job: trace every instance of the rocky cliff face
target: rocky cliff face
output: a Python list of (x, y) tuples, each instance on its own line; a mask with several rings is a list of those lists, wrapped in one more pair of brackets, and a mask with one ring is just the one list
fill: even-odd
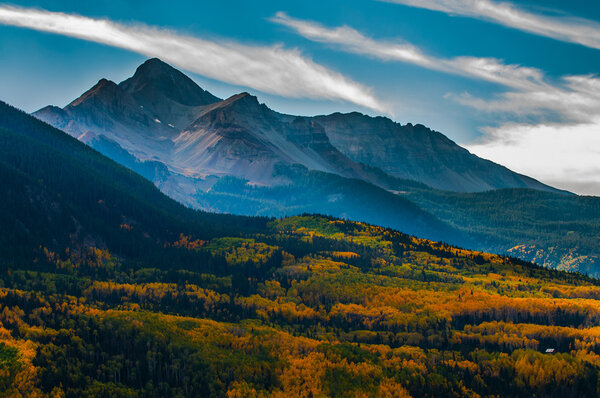
[(163, 125), (170, 126), (176, 130), (181, 130), (194, 120), (197, 114), (204, 106), (221, 101), (221, 99), (204, 90), (184, 74), (154, 57), (139, 66), (133, 76), (119, 84), (122, 89), (133, 97), (140, 106), (153, 115), (154, 119), (160, 120)]
[(324, 127), (332, 144), (351, 159), (376, 167), (395, 177), (418, 181), (439, 189), (454, 191), (473, 192), (504, 188), (530, 188), (553, 191), (557, 190), (529, 177), (521, 175), (490, 161), (477, 157), (455, 143), (442, 134), (419, 124), (415, 125), (410, 124), (402, 125), (384, 117), (371, 117), (354, 112), (347, 114), (336, 113), (324, 116), (318, 116), (313, 119)]

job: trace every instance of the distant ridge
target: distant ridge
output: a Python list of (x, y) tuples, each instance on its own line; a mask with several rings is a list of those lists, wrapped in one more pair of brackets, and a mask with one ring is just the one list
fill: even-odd
[(325, 116), (318, 116), (313, 119), (323, 126), (333, 145), (353, 160), (374, 166), (395, 177), (415, 180), (439, 189), (464, 192), (475, 192), (506, 188), (528, 188), (556, 192), (563, 192), (531, 178), (514, 172), (505, 167), (473, 155), (442, 134), (419, 124), (414, 125), (410, 124), (402, 125), (384, 117), (372, 117), (354, 112), (346, 114), (336, 113)]

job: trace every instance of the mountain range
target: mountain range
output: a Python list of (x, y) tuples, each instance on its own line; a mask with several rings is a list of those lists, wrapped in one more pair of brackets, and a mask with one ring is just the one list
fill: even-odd
[(278, 185), (290, 181), (274, 173), (275, 165), (302, 165), (308, 169), (336, 174), (349, 178), (358, 178), (380, 185), (386, 185), (382, 180), (382, 173), (398, 178), (415, 180), (440, 189), (471, 192), (502, 188), (524, 187), (555, 191), (550, 187), (471, 154), (444, 136), (421, 125), (401, 125), (385, 117), (374, 118), (357, 113), (310, 117), (280, 114), (259, 103), (256, 97), (244, 92), (222, 101), (201, 88), (181, 72), (157, 59), (150, 59), (140, 66), (132, 77), (118, 84), (104, 79), (63, 109), (51, 106), (38, 110), (34, 115), (93, 145), (97, 140), (112, 140), (142, 161), (155, 160), (162, 162), (174, 173), (193, 178), (232, 176), (245, 179), (251, 184)]
[(411, 234), (476, 249), (509, 254), (549, 266), (598, 274), (600, 213), (596, 198), (583, 198), (554, 188), (472, 154), (443, 135), (419, 124), (402, 125), (384, 117), (371, 117), (354, 112), (309, 117), (283, 114), (272, 110), (246, 92), (223, 100), (202, 89), (186, 75), (157, 59), (150, 59), (138, 67), (133, 76), (119, 84), (103, 79), (64, 108), (48, 106), (34, 113), (36, 117), (66, 132), (152, 181), (165, 194), (190, 207), (204, 210), (248, 215), (279, 216), (306, 213), (321, 213), (395, 228)]

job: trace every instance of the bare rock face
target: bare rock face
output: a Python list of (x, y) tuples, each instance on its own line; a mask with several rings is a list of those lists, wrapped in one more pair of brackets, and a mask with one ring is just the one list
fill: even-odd
[(154, 57), (138, 67), (134, 75), (130, 78), (120, 83), (119, 86), (133, 97), (139, 105), (152, 114), (154, 118), (166, 125), (172, 125), (176, 129), (182, 129), (192, 122), (199, 109), (206, 105), (222, 101), (219, 98), (204, 90), (188, 77), (176, 69)]
[(466, 192), (475, 192), (503, 188), (530, 188), (553, 191), (557, 190), (529, 177), (514, 172), (490, 161), (477, 157), (455, 143), (442, 134), (419, 124), (415, 125), (410, 124), (402, 125), (384, 117), (371, 117), (354, 112), (347, 114), (336, 113), (324, 116), (318, 116), (313, 118), (324, 127), (332, 144), (351, 159), (376, 167), (395, 177), (418, 181), (439, 189)]
[(153, 58), (138, 67), (134, 75), (130, 78), (120, 83), (121, 87), (139, 101), (145, 101), (150, 104), (154, 102), (159, 105), (167, 100), (170, 100), (182, 105), (191, 106), (198, 106), (218, 102), (220, 99), (199, 87), (195, 82), (181, 72), (156, 58)]

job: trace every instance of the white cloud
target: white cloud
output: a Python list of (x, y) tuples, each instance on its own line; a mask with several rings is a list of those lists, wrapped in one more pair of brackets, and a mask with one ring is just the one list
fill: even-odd
[(472, 97), (467, 94), (455, 98), (460, 102), (481, 111), (523, 120), (534, 119), (528, 122), (511, 122), (483, 129), (484, 137), (478, 143), (464, 145), (471, 151), (479, 156), (495, 161), (521, 173), (533, 176), (549, 184), (583, 194), (591, 194), (600, 196), (600, 79), (594, 76), (567, 76), (557, 85), (540, 85), (528, 90), (506, 92), (490, 100)]
[(499, 115), (508, 120), (521, 120), (521, 122), (510, 122), (482, 129), (485, 136), (480, 142), (464, 145), (471, 152), (504, 165), (515, 171), (534, 177), (548, 184), (582, 194), (595, 195), (600, 196), (600, 79), (593, 76), (565, 76), (557, 85), (541, 84), (527, 89), (505, 92), (491, 99), (475, 98), (467, 94), (453, 97), (463, 104), (495, 116)]
[(562, 16), (551, 16), (533, 13), (523, 9), (509, 2), (497, 2), (489, 0), (383, 0), (388, 2), (443, 12), (452, 15), (460, 15), (480, 19), (535, 34), (563, 41), (575, 43), (596, 49), (600, 49), (600, 23), (581, 18)]
[(504, 165), (515, 171), (534, 177), (550, 185), (569, 190), (576, 193), (600, 196), (600, 79), (593, 76), (567, 76), (555, 85), (541, 84), (527, 89), (505, 92), (491, 99), (475, 98), (467, 94), (453, 97), (461, 103), (495, 116), (499, 115), (508, 120), (521, 120), (521, 122), (510, 122), (482, 129), (485, 136), (479, 142), (465, 145), (471, 152)]
[(565, 76), (557, 84), (553, 85), (542, 82), (526, 89), (505, 92), (491, 99), (474, 98), (468, 94), (450, 96), (459, 102), (481, 111), (493, 113), (502, 113), (521, 118), (532, 117), (543, 120), (553, 119), (568, 124), (577, 124), (590, 122), (600, 115), (600, 78), (590, 75), (578, 75), (576, 76)]
[(274, 22), (291, 28), (303, 37), (314, 41), (342, 45), (347, 51), (359, 54), (370, 55), (386, 61), (392, 60), (408, 62), (432, 68), (438, 68), (435, 64), (431, 62), (431, 58), (425, 55), (417, 48), (407, 43), (379, 42), (366, 37), (359, 32), (352, 28), (345, 26), (334, 28), (328, 28), (315, 22), (292, 18), (283, 12), (279, 12), (270, 20)]
[(487, 130), (489, 134), (484, 141), (476, 144), (466, 145), (467, 149), (481, 157), (493, 160), (523, 174), (533, 176), (548, 184), (582, 194), (600, 195), (600, 116), (595, 116), (592, 121), (585, 123), (571, 125), (557, 124), (540, 124), (536, 125), (510, 124)]
[(0, 24), (10, 25), (63, 35), (125, 49), (151, 57), (158, 57), (167, 62), (184, 69), (227, 83), (249, 87), (267, 93), (296, 98), (313, 98), (346, 101), (381, 112), (389, 113), (388, 108), (374, 96), (370, 89), (310, 60), (295, 49), (286, 49), (279, 45), (271, 46), (252, 46), (230, 41), (211, 41), (141, 24), (131, 25), (120, 24), (106, 19), (95, 19), (82, 16), (36, 9), (7, 6), (0, 6)]
[(396, 61), (414, 64), (429, 69), (489, 81), (513, 88), (525, 88), (540, 84), (544, 74), (540, 70), (516, 65), (508, 65), (495, 58), (481, 58), (464, 56), (452, 58), (442, 58), (429, 55), (414, 45), (401, 40), (389, 41), (371, 39), (353, 28), (346, 26), (331, 28), (326, 27), (316, 22), (293, 18), (282, 12), (278, 12), (271, 20), (276, 23), (289, 27), (302, 36), (310, 40), (325, 43), (339, 45), (344, 51), (364, 55), (371, 56), (384, 61)]

